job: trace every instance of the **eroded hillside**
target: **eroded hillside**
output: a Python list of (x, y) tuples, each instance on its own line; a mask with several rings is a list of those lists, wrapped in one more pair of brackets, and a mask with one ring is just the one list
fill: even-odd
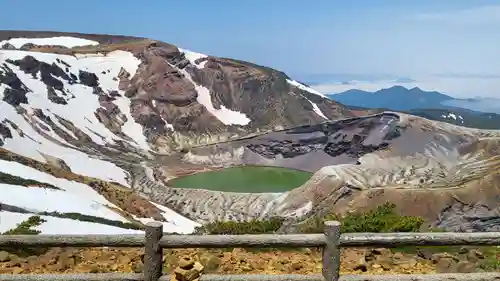
[[(144, 199), (130, 188), (152, 163), (157, 163), (157, 153), (168, 153), (191, 147), (259, 134), (269, 131), (305, 124), (314, 124), (327, 119), (353, 115), (350, 111), (276, 70), (236, 60), (212, 57), (196, 53), (165, 43), (142, 38), (119, 36), (48, 32), (1, 31), (0, 36), (0, 144), (5, 161), (1, 172), (7, 175), (1, 187), (10, 195), (1, 198), (3, 223), (7, 229), (30, 214), (76, 213), (141, 225), (139, 218), (164, 221), (175, 220), (176, 213), (167, 208)], [(86, 213), (72, 204), (53, 203), (67, 197), (71, 202), (82, 196), (89, 201)], [(187, 228), (180, 230), (182, 222), (166, 231), (183, 232), (197, 224), (187, 220)], [(45, 206), (35, 199), (42, 194), (48, 200)], [(22, 179), (32, 180), (28, 187)], [(115, 211), (127, 218), (113, 216)], [(77, 186), (70, 191), (66, 185)], [(87, 198), (85, 192), (95, 193)]]
[[(73, 220), (56, 214), (75, 213), (136, 225), (135, 231), (140, 231), (141, 224), (149, 220), (163, 221), (170, 232), (190, 232), (199, 223), (221, 220), (246, 220), (281, 216), (293, 219), (331, 212), (342, 212), (373, 207), (387, 201), (397, 202), (400, 213), (423, 216), (432, 224), (454, 230), (496, 230), (498, 225), (493, 223), (498, 216), (498, 132), (461, 127), (394, 112), (367, 115), (370, 111), (352, 111), (277, 70), (236, 60), (203, 55), (162, 42), (142, 38), (66, 33), (1, 31), (0, 37), (0, 139), (3, 180), (0, 185), (9, 195), (0, 198), (2, 220), (15, 224), (30, 214), (38, 214), (67, 222)], [(240, 187), (235, 191), (172, 187), (172, 180), (206, 172), (246, 166), (286, 168), (311, 173), (309, 179), (282, 192), (252, 193), (227, 179), (226, 185)], [(281, 181), (279, 174), (274, 180)]]
[[(395, 202), (403, 214), (423, 216), (433, 224), (455, 230), (497, 230), (498, 205), (497, 200), (500, 191), (497, 183), (499, 159), (496, 149), (499, 143), (498, 132), (473, 129), (432, 121), (409, 115), (387, 112), (381, 114), (335, 121), (328, 121), (318, 125), (297, 127), (293, 129), (278, 131), (247, 139), (193, 149), (175, 158), (186, 165), (212, 167), (250, 165), (260, 165), (285, 167), (313, 172), (311, 179), (299, 187), (285, 193), (250, 194), (209, 191), (197, 189), (170, 189), (154, 183), (155, 178), (167, 184), (179, 171), (161, 166), (154, 168), (153, 179), (143, 176), (142, 183), (150, 183), (151, 197), (173, 206), (188, 205), (186, 215), (209, 221), (223, 218), (261, 218), (279, 215), (314, 215), (329, 212), (343, 212), (371, 208), (388, 201)], [(469, 213), (468, 217), (463, 216), (464, 211)], [(179, 170), (186, 170), (181, 164)], [(163, 189), (161, 194), (154, 192)], [(464, 225), (463, 220), (471, 221)]]

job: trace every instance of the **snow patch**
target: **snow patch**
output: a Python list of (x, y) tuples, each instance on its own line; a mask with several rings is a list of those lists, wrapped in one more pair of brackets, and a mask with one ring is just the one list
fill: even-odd
[[(134, 121), (130, 113), (130, 101), (118, 88), (119, 81), (115, 79), (122, 67), (133, 77), (141, 61), (131, 53), (123, 51), (113, 51), (106, 55), (77, 57), (64, 55), (34, 52), (1, 50), (0, 64), (5, 63), (6, 59), (19, 60), (28, 55), (49, 64), (56, 63), (60, 59), (70, 65), (69, 72), (78, 74), (79, 70), (83, 70), (95, 73), (99, 80), (99, 86), (106, 92), (117, 90), (121, 95), (114, 102), (127, 118), (127, 122), (122, 126), (122, 131), (134, 140), (139, 147), (147, 151), (149, 146), (142, 131), (142, 126)], [(107, 129), (96, 117), (94, 113), (97, 108), (101, 107), (98, 100), (94, 94), (92, 88), (79, 84), (70, 84), (66, 81), (61, 79), (65, 90), (72, 98), (67, 99), (68, 104), (64, 105), (53, 103), (47, 99), (47, 87), (43, 82), (22, 71), (16, 66), (8, 64), (17, 76), (32, 92), (27, 95), (29, 105), (22, 105), (30, 114), (33, 108), (45, 109), (71, 122), (78, 128), (90, 136), (95, 143), (102, 145), (114, 142), (118, 137)]]
[[(31, 91), (27, 96), (29, 104), (20, 105), (26, 110), (26, 115), (19, 114), (13, 107), (2, 100), (4, 89), (9, 87), (3, 84), (0, 85), (0, 105), (1, 119), (11, 130), (13, 138), (5, 138), (3, 147), (13, 152), (42, 162), (47, 162), (40, 152), (64, 160), (75, 173), (97, 178), (107, 181), (115, 181), (127, 186), (127, 173), (113, 164), (99, 159), (95, 159), (75, 149), (51, 130), (48, 125), (49, 131), (45, 131), (38, 126), (30, 124), (29, 119), (45, 124), (32, 114), (34, 108), (40, 109), (54, 121), (63, 130), (73, 137), (74, 135), (57, 121), (56, 115), (69, 121), (76, 127), (86, 134), (96, 143), (102, 145), (113, 142), (119, 138), (98, 121), (94, 114), (95, 110), (100, 107), (97, 97), (92, 92), (92, 88), (82, 85), (75, 84), (71, 85), (62, 79), (67, 96), (74, 96), (67, 100), (68, 104), (62, 105), (50, 102), (47, 98), (47, 89), (44, 83), (21, 71), (18, 67), (5, 62), (6, 59), (18, 60), (30, 55), (49, 64), (57, 63), (57, 58), (68, 63), (70, 72), (78, 74), (79, 70), (84, 70), (92, 72), (98, 76), (101, 88), (105, 91), (117, 90), (122, 96), (116, 98), (115, 103), (127, 118), (127, 122), (122, 127), (122, 131), (134, 140), (139, 147), (145, 150), (149, 150), (149, 146), (142, 132), (142, 126), (135, 122), (130, 113), (130, 100), (123, 95), (118, 89), (118, 81), (114, 81), (113, 77), (117, 76), (122, 67), (133, 76), (135, 73), (140, 61), (130, 53), (122, 51), (111, 52), (107, 55), (74, 57), (70, 56), (32, 52), (1, 50), (0, 55), (0, 64), (5, 63)], [(56, 142), (52, 141), (36, 131), (33, 126), (53, 138)], [(15, 129), (7, 122), (3, 118), (13, 122), (20, 129)]]
[(197, 64), (196, 61), (196, 60), (209, 57), (207, 55), (195, 52), (190, 51), (185, 49), (180, 49), (179, 47), (179, 51), (185, 54), (185, 56), (190, 62), (192, 64), (201, 69), (202, 67), (203, 69), (205, 65), (207, 61), (208, 60), (205, 60)]
[(440, 116), (447, 119), (454, 119), (456, 122), (459, 118), (461, 123), (464, 123), (463, 117), (459, 115), (458, 114), (458, 118), (457, 119), (457, 115), (453, 113), (449, 113), (447, 114), (448, 115), (444, 114)]
[(78, 182), (72, 181), (62, 178), (58, 178), (46, 173), (40, 171), (28, 166), (23, 165), (17, 162), (13, 162), (2, 160), (0, 160), (0, 172), (6, 173), (26, 179), (35, 180), (44, 183), (51, 184), (68, 192), (79, 196), (83, 199), (99, 203), (100, 204), (118, 208), (118, 207), (108, 201), (101, 195), (89, 186)]
[(182, 69), (178, 69), (195, 87), (195, 89), (198, 93), (197, 101), (201, 104), (213, 115), (217, 118), (225, 125), (247, 125), (251, 120), (243, 113), (236, 111), (231, 110), (222, 105), (220, 109), (215, 109), (211, 100), (211, 96), (209, 91), (206, 87), (199, 85), (195, 83), (191, 76), (186, 70)]
[(325, 119), (328, 120), (328, 119), (321, 110), (316, 103), (315, 103), (303, 96), (301, 97), (303, 97), (313, 106), (313, 110), (316, 114)]
[(15, 228), (18, 224), (32, 216), (31, 214), (25, 214), (8, 212), (4, 211), (0, 211), (0, 233), (3, 233), (11, 229)]
[(12, 45), (17, 48), (21, 48), (25, 44), (29, 43), (37, 45), (50, 45), (63, 46), (69, 48), (71, 48), (79, 46), (98, 45), (99, 42), (91, 40), (81, 38), (65, 36), (61, 36), (57, 37), (37, 38), (14, 38), (7, 40), (0, 41), (0, 47), (7, 43)]
[(294, 80), (291, 80), (287, 79), (286, 81), (290, 84), (300, 89), (308, 92), (314, 94), (318, 95), (322, 97), (327, 98), (325, 95), (315, 90), (300, 83)]
[[(69, 212), (95, 216), (125, 222), (130, 222), (126, 219), (107, 207), (118, 208), (90, 187), (84, 184), (55, 177), (19, 163), (0, 160), (0, 171), (27, 179), (37, 180), (43, 183), (51, 184), (64, 190), (55, 190), (38, 187), (27, 187), (14, 185), (0, 184), (1, 191), (9, 194), (0, 198), (0, 203), (11, 205), (25, 209), (34, 213), (39, 212), (54, 212), (67, 213)], [(152, 203), (161, 210), (162, 215), (168, 221), (163, 223), (165, 232), (188, 234), (193, 232), (199, 224), (186, 218), (170, 209), (158, 204)], [(42, 232), (47, 233), (52, 233), (52, 231), (61, 231), (56, 227), (55, 218), (49, 216), (50, 220), (43, 226)], [(87, 225), (82, 222), (69, 220), (60, 222), (66, 224), (70, 224), (79, 223), (73, 231), (76, 234), (83, 234), (78, 231)], [(120, 230), (120, 228), (116, 228), (103, 229), (107, 225), (95, 224), (93, 228), (98, 227), (99, 231), (113, 231)], [(144, 224), (155, 220), (150, 218), (143, 218), (133, 217)], [(9, 230), (21, 221), (11, 223), (7, 226)], [(46, 226), (50, 222), (54, 224), (51, 226)], [(27, 214), (26, 219), (31, 214)]]
[(144, 135), (142, 126), (135, 122), (131, 114), (130, 99), (125, 97), (123, 91), (118, 90), (119, 79), (114, 79), (118, 74), (122, 67), (130, 74), (130, 78), (134, 76), (141, 62), (139, 59), (129, 52), (117, 50), (110, 53), (105, 56), (86, 57), (77, 61), (81, 63), (80, 68), (84, 67), (88, 71), (95, 73), (99, 79), (99, 84), (105, 92), (116, 90), (121, 94), (121, 97), (117, 97), (114, 102), (119, 108), (122, 113), (127, 117), (127, 121), (122, 127), (122, 132), (131, 137), (140, 148), (148, 151), (150, 148)]
[(141, 234), (145, 233), (141, 230), (132, 229), (128, 229), (102, 224), (89, 222), (85, 222), (76, 220), (46, 216), (40, 216), (47, 221), (35, 228), (43, 233), (41, 234), (54, 235), (62, 234), (67, 235), (103, 235), (126, 234)]
[[(166, 124), (165, 127), (170, 130), (175, 131), (173, 125), (167, 122), (167, 120), (165, 120), (161, 114), (161, 112), (158, 112), (160, 117), (164, 122)], [(157, 108), (157, 104), (156, 100), (153, 100), (152, 103), (155, 108)]]
[[(160, 222), (163, 224), (163, 231), (169, 233), (190, 234), (194, 232), (196, 227), (202, 226), (199, 223), (192, 221), (168, 208), (158, 204), (152, 202), (152, 204), (159, 208), (162, 212), (163, 217), (168, 221), (164, 222)], [(144, 224), (155, 220), (149, 218), (139, 218), (134, 216), (134, 218)]]
[[(55, 217), (47, 216), (39, 216), (46, 221), (39, 226), (35, 228), (43, 234), (52, 235), (98, 235), (127, 234), (143, 234), (142, 230), (126, 229), (102, 224)], [(16, 227), (20, 223), (26, 220), (33, 215), (29, 214), (16, 213), (4, 211), (0, 211), (0, 233), (7, 231)]]
[[(16, 125), (19, 129), (15, 129), (7, 122), (3, 122), (10, 130), (12, 134), (12, 138), (5, 138), (3, 148), (26, 157), (45, 163), (46, 159), (39, 153), (50, 155), (63, 160), (71, 169), (75, 173), (101, 179), (107, 181), (115, 181), (120, 183), (125, 186), (128, 186), (127, 175), (124, 171), (112, 163), (90, 157), (86, 154), (74, 149), (59, 145), (45, 138), (37, 132), (34, 129), (22, 115), (18, 114), (14, 108), (0, 99), (0, 111), (3, 118), (8, 119)], [(4, 85), (0, 85), (0, 98), (3, 96)]]
[(27, 187), (0, 183), (0, 188), (3, 194), (0, 198), (0, 202), (6, 204), (18, 207), (34, 213), (41, 212), (77, 213), (119, 221), (127, 222), (129, 221), (98, 202), (87, 200), (80, 195), (58, 190), (48, 189), (37, 187)]

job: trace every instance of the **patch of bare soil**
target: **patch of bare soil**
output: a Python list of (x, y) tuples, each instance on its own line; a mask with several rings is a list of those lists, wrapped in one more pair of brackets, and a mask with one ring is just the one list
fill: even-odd
[[(164, 250), (164, 273), (170, 273), (187, 258), (199, 262), (204, 268), (204, 273), (231, 274), (320, 274), (322, 267), (320, 249), (244, 249), (236, 248), (234, 249), (196, 249)], [(135, 248), (53, 248), (38, 256), (20, 257), (5, 251), (0, 251), (0, 274), (62, 273), (88, 273), (131, 272), (140, 273), (143, 269), (143, 250)], [(419, 252), (418, 254), (393, 251), (386, 249), (345, 249), (342, 253), (341, 274), (425, 274), (439, 272), (473, 272), (481, 268), (480, 264), (489, 259), (500, 258), (500, 252), (494, 257), (488, 257), (482, 252), (475, 249), (462, 249), (455, 253), (445, 253)]]

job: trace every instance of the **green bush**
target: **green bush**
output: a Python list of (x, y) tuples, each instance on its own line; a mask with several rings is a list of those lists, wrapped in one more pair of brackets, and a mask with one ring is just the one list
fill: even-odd
[(228, 235), (251, 234), (258, 234), (273, 233), (279, 230), (283, 224), (284, 220), (285, 219), (276, 217), (268, 220), (253, 220), (245, 222), (225, 221), (219, 221), (207, 224), (197, 228), (195, 233), (200, 234), (215, 234)]
[(43, 183), (35, 180), (27, 179), (26, 179), (6, 173), (0, 172), (0, 183), (8, 184), (13, 185), (28, 186), (35, 185), (47, 188), (58, 189), (60, 189), (59, 188), (53, 185), (47, 183)]
[(304, 233), (322, 233), (324, 230), (324, 222), (334, 220), (341, 222), (341, 231), (345, 233), (366, 232), (380, 233), (383, 232), (418, 232), (424, 221), (423, 217), (401, 216), (395, 212), (396, 205), (391, 203), (386, 203), (372, 210), (365, 212), (361, 212), (342, 216), (335, 214), (331, 214), (321, 217), (314, 217), (306, 221), (298, 227), (299, 232)]
[(47, 221), (38, 216), (31, 216), (26, 220), (20, 223), (14, 228), (2, 233), (2, 235), (35, 235), (40, 233), (40, 231), (31, 228), (33, 228), (38, 226)]
[(113, 226), (126, 229), (130, 229), (143, 230), (143, 227), (133, 223), (106, 219), (106, 218), (99, 217), (77, 213), (69, 213), (49, 212), (44, 212), (40, 215), (71, 219), (86, 222), (90, 222)]
[[(365, 212), (361, 212), (342, 216), (335, 214), (331, 214), (324, 216), (316, 216), (309, 219), (298, 225), (297, 230), (298, 233), (323, 233), (324, 229), (324, 222), (333, 220), (341, 222), (341, 231), (345, 233), (366, 232), (373, 232), (377, 233), (384, 232), (418, 232), (424, 221), (423, 217), (401, 216), (395, 212), (395, 204), (386, 203), (372, 210)], [(238, 222), (230, 221), (220, 222), (220, 221), (207, 224), (197, 229), (196, 233), (215, 234), (250, 234), (273, 233), (279, 230), (283, 226), (284, 218), (273, 218), (268, 220), (254, 220), (246, 222)]]
[[(26, 220), (20, 223), (14, 228), (2, 233), (2, 235), (36, 235), (40, 233), (37, 229), (31, 229), (38, 226), (47, 221), (38, 216), (31, 216)], [(34, 248), (12, 247), (5, 247), (0, 249), (0, 251), (6, 251), (10, 253), (14, 254), (18, 256), (26, 256), (39, 255), (44, 253), (49, 249), (45, 248)]]
[(486, 257), (485, 259), (480, 266), (480, 268), (486, 271), (491, 272), (496, 272), (500, 271), (500, 249), (496, 247), (489, 247), (484, 253)]

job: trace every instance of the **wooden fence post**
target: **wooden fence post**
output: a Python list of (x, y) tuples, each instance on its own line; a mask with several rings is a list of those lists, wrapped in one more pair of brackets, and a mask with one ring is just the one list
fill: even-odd
[(324, 224), (324, 233), (326, 237), (326, 244), (323, 250), (323, 255), (322, 259), (323, 264), (322, 273), (325, 281), (336, 281), (339, 279), (340, 267), (340, 249), (339, 245), (340, 235), (340, 222), (336, 221), (326, 221)]
[(162, 223), (158, 222), (150, 222), (146, 224), (145, 233), (146, 242), (145, 244), (144, 267), (144, 273), (143, 271), (145, 281), (158, 281), (162, 274), (163, 262), (163, 253), (162, 249), (159, 245), (159, 242), (162, 237), (163, 233), (163, 227)]

